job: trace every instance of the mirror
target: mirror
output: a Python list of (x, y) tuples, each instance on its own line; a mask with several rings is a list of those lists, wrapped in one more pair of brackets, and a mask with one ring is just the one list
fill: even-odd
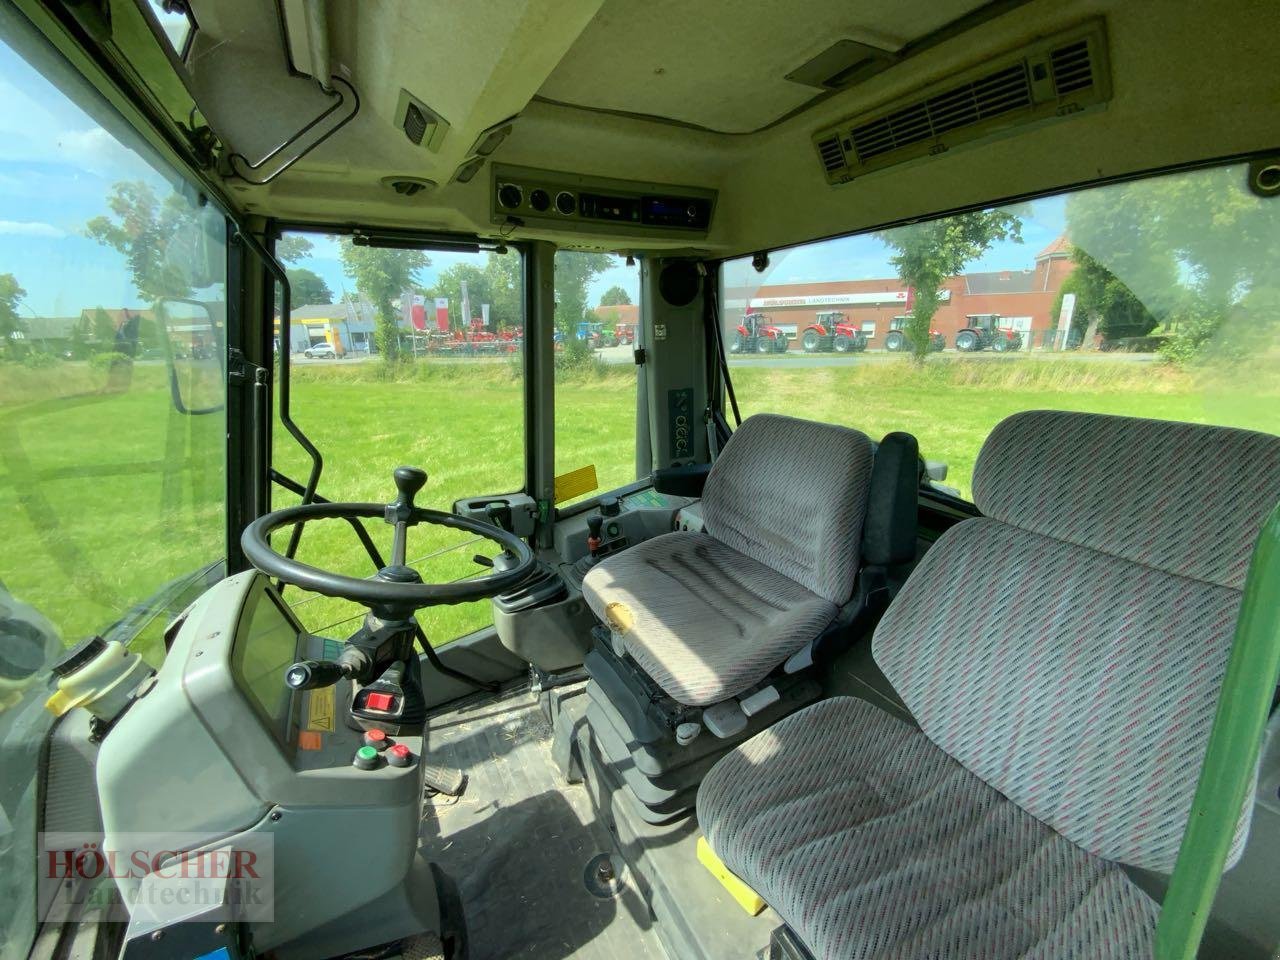
[(223, 330), (223, 304), (209, 304), (183, 298), (160, 298), (156, 305), (156, 313), (164, 333), (162, 346), (168, 368), (171, 397), (175, 408), (181, 413), (194, 416), (218, 412), (223, 408), (225, 389), (225, 342)]

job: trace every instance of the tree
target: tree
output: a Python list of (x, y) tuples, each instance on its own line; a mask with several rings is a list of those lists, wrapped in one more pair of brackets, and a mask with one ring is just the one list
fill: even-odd
[(333, 295), (323, 278), (310, 269), (295, 267), (286, 268), (291, 292), (291, 305), (295, 307), (307, 304), (333, 304)]
[(431, 264), (424, 251), (411, 249), (397, 249), (369, 246), (358, 246), (345, 237), (340, 244), (341, 258), (347, 275), (353, 279), (358, 290), (373, 305), (377, 318), (375, 337), (376, 343), (386, 362), (393, 363), (401, 359), (400, 340), (400, 311), (397, 305), (403, 292), (416, 288), (419, 272)]
[(1021, 243), (1021, 220), (1013, 214), (998, 209), (965, 213), (928, 222), (908, 225), (879, 233), (878, 238), (896, 252), (890, 259), (900, 278), (913, 291), (914, 301), (905, 328), (917, 363), (923, 363), (928, 351), (932, 319), (941, 303), (941, 289), (946, 279), (961, 272), (968, 263), (982, 255), (993, 243), (1006, 240)]
[(568, 336), (574, 336), (577, 324), (585, 320), (587, 311), (587, 286), (593, 277), (615, 265), (615, 258), (607, 254), (570, 251), (562, 251), (555, 256), (555, 286), (556, 302), (555, 325)]
[(426, 296), (448, 298), (448, 312), (451, 324), (456, 329), (466, 329), (471, 318), (462, 315), (462, 284), (466, 283), (472, 316), (481, 316), (481, 303), (492, 303), (489, 277), (481, 267), (471, 263), (456, 263), (440, 273), (434, 287), (426, 292)]
[[(1073, 244), (1116, 276), (1173, 335), (1164, 352), (1171, 360), (1184, 361), (1201, 355), (1230, 315), (1253, 294), (1252, 304), (1265, 301), (1265, 290), (1275, 287), (1274, 264), (1280, 256), (1280, 208), (1250, 195), (1239, 167), (1225, 167), (1148, 179), (1070, 195), (1065, 208), (1068, 230)], [(1234, 331), (1229, 339), (1239, 344), (1245, 331)]]
[(0, 274), (0, 337), (3, 341), (3, 354), (11, 358), (17, 354), (16, 338), (25, 332), (25, 326), (17, 311), (20, 303), (26, 295), (26, 291), (19, 284), (12, 273)]
[(630, 305), (632, 302), (628, 294), (621, 286), (615, 285), (605, 291), (600, 300), (600, 306), (607, 306)]
[(1065, 294), (1073, 294), (1077, 297), (1072, 319), (1072, 331), (1082, 337), (1090, 324), (1096, 323), (1096, 328), (1105, 340), (1144, 336), (1151, 332), (1158, 324), (1158, 320), (1141, 300), (1109, 269), (1080, 248), (1072, 247), (1072, 258), (1075, 268), (1061, 286), (1051, 314), (1055, 324), (1060, 315)]
[(114, 349), (116, 334), (116, 327), (107, 311), (100, 306), (94, 310), (92, 324), (92, 337), (98, 350), (109, 351)]
[(293, 233), (282, 236), (276, 242), (274, 251), (277, 259), (284, 263), (294, 263), (311, 255), (313, 248), (312, 242), (304, 236), (300, 234)]
[(196, 209), (181, 194), (171, 193), (163, 200), (158, 200), (149, 184), (139, 181), (126, 181), (113, 184), (106, 204), (115, 217), (101, 216), (91, 218), (85, 225), (86, 234), (104, 245), (114, 248), (126, 258), (135, 287), (142, 298), (152, 301), (164, 296), (183, 297), (190, 295), (194, 281), (200, 280), (194, 255), (176, 255), (174, 247), (181, 231), (199, 230)]

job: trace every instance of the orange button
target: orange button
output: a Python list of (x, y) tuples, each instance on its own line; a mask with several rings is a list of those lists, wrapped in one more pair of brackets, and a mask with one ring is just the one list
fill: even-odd
[(395, 699), (393, 694), (382, 692), (373, 692), (368, 694), (366, 701), (366, 708), (369, 709), (384, 712), (391, 712)]

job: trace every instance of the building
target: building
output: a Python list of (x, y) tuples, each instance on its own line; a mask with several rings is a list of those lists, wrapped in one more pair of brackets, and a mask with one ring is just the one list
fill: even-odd
[[(1074, 268), (1067, 239), (1060, 237), (1037, 254), (1033, 270), (976, 272), (948, 278), (941, 292), (942, 303), (933, 319), (933, 328), (943, 334), (948, 347), (954, 346), (955, 334), (967, 324), (966, 316), (981, 314), (999, 314), (1002, 325), (1019, 330), (1028, 346), (1040, 347), (1047, 339), (1046, 334), (1057, 325), (1052, 313), (1061, 286)], [(768, 314), (772, 323), (786, 331), (794, 349), (798, 349), (799, 334), (823, 312), (837, 311), (861, 328), (873, 349), (882, 345), (892, 320), (907, 313), (908, 289), (897, 277), (794, 284), (765, 284), (755, 288), (726, 288), (723, 309), (726, 324), (735, 323), (748, 311)]]
[[(289, 338), (289, 351), (296, 353), (325, 342), (331, 343), (339, 353), (356, 352), (370, 352), (373, 347), (376, 319), (372, 305), (366, 301), (355, 303), (346, 301), (333, 304), (311, 304), (292, 308)], [(276, 335), (279, 340), (279, 326), (277, 317)]]
[(615, 326), (619, 323), (629, 324), (636, 326), (639, 322), (639, 307), (635, 304), (621, 304), (619, 305), (599, 305), (592, 309), (605, 324)]

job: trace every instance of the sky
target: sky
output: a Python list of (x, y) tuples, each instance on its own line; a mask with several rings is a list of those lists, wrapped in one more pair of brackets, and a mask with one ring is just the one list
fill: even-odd
[[(147, 307), (136, 294), (121, 255), (84, 235), (84, 223), (106, 211), (106, 199), (113, 183), (123, 180), (145, 180), (162, 196), (170, 189), (159, 173), (64, 96), (4, 44), (0, 43), (0, 218), (0, 273), (13, 273), (27, 294), (18, 312), (25, 316), (74, 316), (86, 307)], [(765, 275), (756, 274), (745, 261), (732, 264), (725, 277), (728, 284), (796, 283), (893, 276), (887, 248), (872, 235), (841, 238), (774, 253)], [(1035, 254), (1063, 231), (1063, 197), (1057, 197), (1022, 205), (1024, 243), (997, 243), (969, 271), (1031, 269)], [(312, 256), (298, 264), (319, 272), (336, 296), (355, 286), (344, 276), (335, 239), (315, 236)], [(610, 286), (619, 285), (638, 303), (640, 270), (618, 259), (615, 266), (594, 278), (587, 293), (593, 306)], [(420, 278), (424, 286), (432, 286), (440, 272), (459, 262), (483, 262), (483, 255), (431, 252), (431, 265)]]

